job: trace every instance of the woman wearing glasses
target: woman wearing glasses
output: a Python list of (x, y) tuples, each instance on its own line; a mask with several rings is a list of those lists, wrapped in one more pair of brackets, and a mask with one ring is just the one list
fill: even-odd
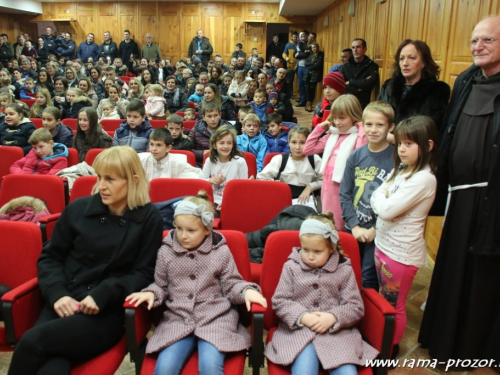
[(407, 39), (400, 44), (395, 55), (395, 62), (393, 66), (393, 76), (384, 83), (377, 99), (390, 103), (396, 113), (395, 124), (409, 117), (416, 115), (424, 115), (432, 118), (438, 130), (440, 129), (450, 95), (450, 86), (444, 82), (439, 81), (440, 68), (433, 60), (429, 46), (424, 41)]

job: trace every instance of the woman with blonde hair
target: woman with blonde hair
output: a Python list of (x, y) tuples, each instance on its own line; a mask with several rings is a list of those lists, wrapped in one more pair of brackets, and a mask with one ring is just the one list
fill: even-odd
[(9, 375), (44, 373), (70, 373), (71, 366), (75, 363), (88, 360), (110, 349), (123, 337), (124, 315), (122, 305), (126, 296), (147, 286), (153, 281), (154, 268), (157, 252), (162, 242), (162, 220), (158, 211), (149, 201), (147, 179), (137, 153), (128, 146), (116, 146), (100, 153), (93, 164), (98, 176), (93, 195), (76, 200), (66, 207), (56, 225), (51, 240), (44, 247), (38, 263), (38, 281), (45, 303), (43, 310), (35, 326), (24, 334), (14, 352), (9, 370)]
[(130, 79), (128, 86), (129, 86), (129, 90), (127, 96), (128, 100), (132, 99), (136, 99), (143, 100), (144, 88), (140, 78), (134, 77)]

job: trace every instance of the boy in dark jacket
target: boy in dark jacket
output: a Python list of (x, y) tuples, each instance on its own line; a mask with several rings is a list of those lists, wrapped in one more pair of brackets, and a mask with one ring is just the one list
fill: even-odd
[(191, 139), (184, 134), (183, 120), (181, 116), (174, 114), (167, 117), (167, 128), (170, 132), (172, 136), (173, 140), (172, 147), (173, 150), (185, 150), (192, 151), (193, 145)]
[(53, 139), (54, 143), (59, 143), (63, 144), (67, 147), (72, 147), (73, 143), (74, 134), (72, 129), (65, 125), (61, 123), (61, 112), (58, 108), (54, 107), (48, 107), (43, 110), (42, 115), (43, 127), (49, 131)]
[(120, 127), (115, 132), (113, 139), (113, 146), (123, 145), (132, 147), (136, 152), (145, 152), (149, 150), (149, 137), (153, 129), (149, 121), (146, 116), (144, 103), (137, 99), (131, 99), (126, 108), (127, 116), (127, 120), (120, 124)]
[(23, 85), (21, 86), (20, 91), (20, 98), (23, 99), (35, 99), (36, 97), (37, 89), (34, 78), (29, 77), (27, 78), (26, 78)]
[(202, 166), (204, 154), (209, 152), (209, 147), (211, 134), (221, 126), (226, 124), (229, 128), (234, 129), (233, 125), (227, 121), (223, 120), (222, 121), (220, 108), (214, 102), (209, 102), (204, 105), (202, 111), (202, 120), (199, 120), (189, 134), (189, 137), (193, 144), (192, 150), (195, 154), (196, 158), (197, 168)]
[(272, 113), (273, 112), (280, 115), (284, 115), (285, 113), (285, 107), (283, 103), (278, 102), (278, 93), (275, 91), (273, 91), (269, 94), (268, 99), (267, 109), (268, 108), (272, 109)]

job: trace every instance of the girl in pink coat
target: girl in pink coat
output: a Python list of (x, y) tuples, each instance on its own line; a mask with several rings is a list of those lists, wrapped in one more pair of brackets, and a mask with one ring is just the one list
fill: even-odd
[(249, 310), (251, 302), (267, 307), (266, 299), (258, 292), (258, 285), (245, 282), (238, 272), (233, 258), (224, 238), (220, 233), (212, 231), (214, 214), (205, 192), (203, 196), (189, 197), (179, 203), (174, 214), (175, 229), (169, 233), (158, 253), (155, 271), (155, 282), (139, 293), (134, 293), (127, 297), (128, 302), (137, 305), (146, 302), (149, 309), (165, 304), (167, 308), (146, 349), (147, 353), (159, 352), (154, 374), (179, 374), (193, 352), (198, 349), (199, 365), (199, 374), (223, 375), (225, 353), (241, 351), (249, 347), (251, 343), (249, 334), (239, 322), (238, 313), (234, 305), (245, 303)]
[(358, 99), (353, 95), (342, 95), (333, 102), (330, 115), (327, 120), (317, 125), (308, 137), (303, 150), (304, 155), (311, 155), (323, 152), (322, 161), (320, 172), (323, 176), (323, 182), (321, 192), (322, 212), (333, 212), (336, 229), (345, 231), (345, 225), (342, 216), (342, 210), (340, 202), (340, 184), (342, 180), (348, 157), (352, 151), (368, 143), (361, 125), (362, 109)]
[(302, 224), (300, 230), (301, 248), (294, 248), (283, 268), (279, 283), (272, 299), (273, 307), (280, 320), (279, 326), (265, 350), (266, 357), (274, 363), (282, 365), (291, 365), (292, 375), (318, 375), (319, 363), (329, 374), (342, 375), (357, 375), (356, 365), (365, 366), (367, 361), (376, 357), (378, 352), (363, 340), (356, 326), (365, 313), (362, 300), (349, 259), (343, 256), (338, 245), (339, 236), (331, 219), (323, 216), (309, 216)]

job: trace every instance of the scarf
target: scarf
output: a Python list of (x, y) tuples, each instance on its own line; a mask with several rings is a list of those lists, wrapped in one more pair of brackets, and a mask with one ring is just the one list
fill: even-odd
[[(359, 130), (357, 125), (351, 127), (348, 131), (341, 134), (349, 134), (349, 136), (342, 142), (335, 160), (334, 171), (332, 175), (332, 181), (339, 183), (342, 181), (346, 165), (347, 159), (354, 147), (357, 139)], [(327, 164), (333, 150), (338, 141), (340, 133), (338, 128), (331, 126), (329, 130), (330, 131), (330, 135), (327, 141), (323, 155), (321, 166), (320, 173), (324, 173)]]
[(174, 94), (172, 99), (174, 108), (175, 107), (179, 107), (180, 95), (180, 91), (178, 87), (174, 90), (170, 91), (167, 90), (167, 93), (170, 95)]

